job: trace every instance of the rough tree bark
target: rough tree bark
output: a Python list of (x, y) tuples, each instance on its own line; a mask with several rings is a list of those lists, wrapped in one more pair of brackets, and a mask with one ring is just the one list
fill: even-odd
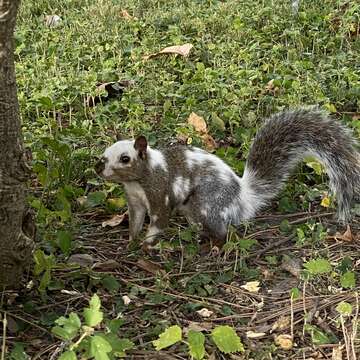
[(31, 239), (23, 233), (22, 227), (25, 203), (25, 183), (29, 174), (24, 154), (19, 113), (15, 75), (14, 56), (14, 41), (13, 37), (17, 12), (21, 0), (0, 0), (0, 291), (6, 287), (14, 288), (20, 285), (23, 272), (31, 257), (33, 243)]

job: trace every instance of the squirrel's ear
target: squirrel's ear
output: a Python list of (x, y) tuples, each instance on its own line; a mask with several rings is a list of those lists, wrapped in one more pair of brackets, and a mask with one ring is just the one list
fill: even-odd
[(141, 136), (137, 137), (134, 144), (134, 148), (138, 151), (139, 156), (141, 159), (145, 159), (146, 158), (147, 142), (146, 138), (144, 136)]

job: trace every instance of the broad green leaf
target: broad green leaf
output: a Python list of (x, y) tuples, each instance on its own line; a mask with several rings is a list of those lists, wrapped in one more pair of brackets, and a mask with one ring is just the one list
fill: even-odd
[(62, 316), (55, 321), (55, 323), (60, 326), (54, 326), (52, 329), (52, 333), (58, 337), (63, 339), (66, 340), (70, 340), (74, 338), (78, 333), (81, 326), (81, 322), (77, 314), (73, 312), (71, 312), (68, 318)]
[(328, 260), (321, 258), (317, 258), (319, 259), (314, 259), (304, 264), (304, 267), (308, 270), (310, 274), (314, 275), (321, 274), (325, 274), (331, 272), (332, 268), (330, 263)]
[(115, 277), (111, 275), (106, 275), (108, 276), (104, 276), (101, 281), (103, 286), (110, 292), (116, 292), (118, 291), (120, 287), (120, 283), (118, 281)]
[(124, 319), (120, 318), (121, 319), (114, 319), (110, 320), (107, 324), (108, 329), (113, 333), (117, 333), (117, 332), (121, 326), (125, 323)]
[(351, 271), (348, 271), (341, 275), (340, 282), (342, 287), (345, 288), (354, 288), (356, 284), (356, 282), (355, 273)]
[(86, 200), (86, 204), (90, 207), (95, 207), (101, 204), (105, 201), (106, 198), (106, 194), (105, 193), (101, 191), (96, 191), (98, 192), (93, 192), (88, 195)]
[(162, 334), (159, 335), (159, 339), (153, 341), (153, 344), (156, 350), (158, 351), (162, 349), (166, 348), (176, 343), (177, 342), (182, 340), (182, 333), (181, 329), (178, 325), (174, 325), (165, 330)]
[(129, 340), (130, 339), (124, 339), (126, 338), (121, 339), (113, 333), (110, 333), (105, 335), (105, 339), (108, 341), (112, 348), (112, 350), (116, 356), (120, 357), (124, 357), (126, 355), (124, 351), (129, 350), (134, 347), (134, 343)]
[(58, 359), (59, 360), (77, 360), (76, 353), (73, 351), (67, 351), (63, 353)]
[(90, 356), (94, 357), (95, 359), (96, 360), (110, 360), (109, 356), (107, 354), (111, 352), (112, 348), (108, 341), (104, 338), (105, 337), (94, 335), (96, 336), (91, 337), (90, 344)]
[(308, 333), (310, 333), (312, 339), (312, 343), (315, 345), (319, 345), (332, 343), (332, 339), (324, 332), (315, 326), (308, 324), (306, 324), (304, 328)]
[(15, 343), (11, 352), (9, 356), (10, 358), (10, 360), (29, 360), (30, 358), (25, 352), (23, 344), (19, 343)]
[(352, 312), (352, 305), (350, 303), (342, 301), (337, 305), (336, 309), (341, 315), (346, 316), (350, 316)]
[(57, 242), (59, 247), (64, 254), (67, 255), (70, 253), (71, 248), (72, 238), (71, 234), (67, 231), (58, 231), (57, 236)]
[(190, 330), (188, 334), (189, 350), (190, 355), (196, 360), (200, 360), (204, 358), (205, 354), (205, 346), (204, 348), (205, 336), (200, 332)]
[(101, 305), (100, 299), (99, 298), (97, 294), (94, 294), (89, 303), (90, 307), (89, 308), (85, 308), (83, 312), (85, 320), (85, 324), (91, 327), (97, 326), (103, 319), (103, 312), (99, 310)]
[(239, 337), (233, 328), (229, 326), (225, 325), (226, 326), (218, 326), (212, 331), (211, 335), (212, 339), (220, 351), (224, 352), (226, 354), (236, 352), (240, 352), (244, 351), (244, 348)]

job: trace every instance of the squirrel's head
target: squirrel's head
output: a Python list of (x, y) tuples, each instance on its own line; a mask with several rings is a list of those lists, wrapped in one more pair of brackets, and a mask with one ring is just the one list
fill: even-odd
[(102, 157), (95, 166), (97, 174), (110, 181), (119, 182), (136, 181), (145, 175), (143, 173), (146, 166), (147, 154), (147, 141), (144, 136), (140, 136), (135, 140), (121, 140), (106, 149)]

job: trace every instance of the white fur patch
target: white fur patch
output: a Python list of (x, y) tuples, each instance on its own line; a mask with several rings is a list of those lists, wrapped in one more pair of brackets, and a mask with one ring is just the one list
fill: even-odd
[(181, 176), (177, 176), (174, 180), (172, 187), (173, 192), (174, 196), (177, 201), (182, 201), (186, 199), (190, 190), (190, 180), (185, 178)]
[(167, 163), (165, 158), (162, 152), (158, 150), (152, 149), (148, 147), (148, 157), (150, 165), (153, 169), (157, 168), (158, 167), (162, 168), (165, 171), (167, 171)]
[(155, 223), (158, 219), (158, 217), (159, 216), (155, 215), (151, 217), (151, 221)]
[(124, 182), (125, 190), (128, 196), (136, 199), (144, 205), (149, 212), (150, 208), (150, 205), (144, 190), (143, 189), (137, 182), (126, 182), (125, 184)]
[(145, 242), (150, 243), (154, 242), (156, 235), (157, 235), (162, 231), (154, 225), (151, 225), (148, 230), (146, 235)]
[[(261, 194), (257, 194), (253, 189), (252, 184), (255, 184), (257, 180), (255, 175), (250, 169), (246, 168), (245, 169), (243, 176), (240, 180), (241, 189), (239, 202), (241, 203), (242, 207), (242, 220), (250, 219), (255, 216), (257, 211), (267, 203), (266, 199), (263, 198)], [(233, 212), (231, 205), (227, 212)]]
[[(106, 149), (104, 153), (104, 156), (107, 160), (104, 171), (103, 172), (103, 176), (107, 177), (111, 177), (114, 173), (113, 169), (118, 169), (123, 168), (130, 167), (133, 160), (137, 158), (137, 152), (134, 147), (134, 140), (123, 140), (115, 143)], [(125, 164), (119, 161), (121, 155), (125, 155), (130, 157), (131, 161)]]
[(189, 169), (192, 170), (196, 166), (201, 165), (206, 162), (210, 163), (214, 170), (217, 174), (220, 181), (226, 182), (230, 182), (236, 174), (233, 171), (226, 163), (216, 156), (198, 148), (192, 148), (194, 149), (189, 149), (185, 151), (186, 163)]

